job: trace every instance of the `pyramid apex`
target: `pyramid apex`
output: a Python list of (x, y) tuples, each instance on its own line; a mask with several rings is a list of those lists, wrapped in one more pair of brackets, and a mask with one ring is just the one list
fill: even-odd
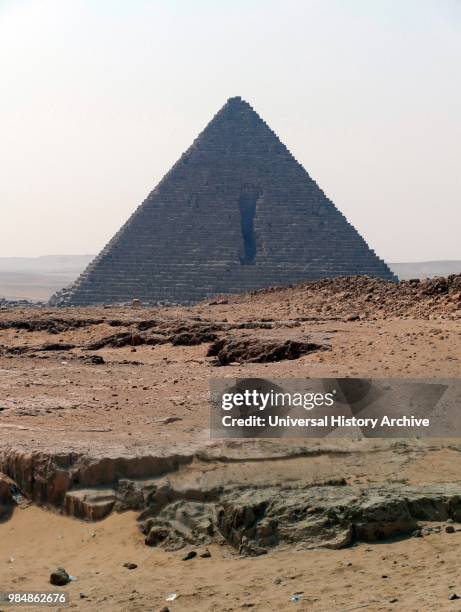
[(228, 105), (240, 105), (249, 106), (249, 103), (242, 99), (241, 96), (234, 96), (228, 98), (226, 103), (226, 107)]
[(225, 117), (229, 114), (233, 116), (236, 115), (246, 115), (249, 113), (253, 113), (255, 112), (252, 106), (245, 100), (240, 96), (233, 96), (228, 98), (218, 113), (218, 115), (224, 113)]

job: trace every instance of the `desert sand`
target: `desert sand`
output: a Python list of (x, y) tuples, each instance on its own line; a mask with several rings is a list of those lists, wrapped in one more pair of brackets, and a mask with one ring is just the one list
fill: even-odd
[[(0, 315), (0, 470), (15, 481), (21, 496), (19, 504), (3, 499), (3, 519), (0, 525), (0, 574), (2, 589), (35, 590), (63, 589), (71, 595), (71, 607), (81, 610), (237, 610), (248, 606), (258, 610), (461, 610), (461, 603), (449, 596), (461, 595), (458, 508), (461, 491), (460, 439), (213, 440), (208, 436), (209, 379), (213, 377), (320, 378), (336, 377), (459, 378), (461, 361), (460, 277), (423, 283), (386, 283), (364, 279), (333, 281), (242, 296), (223, 297), (192, 307), (57, 309), (4, 309)], [(280, 517), (280, 525), (288, 530), (278, 543), (259, 534), (257, 543), (247, 543), (241, 532), (213, 534), (205, 512), (222, 504), (232, 513), (250, 507), (269, 516), (266, 498), (274, 500), (271, 507), (291, 509), (293, 516)], [(63, 587), (50, 587), (49, 576), (60, 565), (78, 579)], [(280, 346), (293, 348), (297, 342), (319, 347), (299, 356), (276, 352)], [(358, 508), (354, 525), (344, 524), (348, 506)], [(300, 524), (297, 513), (308, 506), (311, 518)], [(228, 342), (219, 356), (211, 349), (216, 341)], [(174, 525), (174, 535), (164, 536), (165, 525)], [(180, 595), (173, 603), (164, 601), (174, 591)], [(182, 561), (188, 551), (199, 553), (194, 559)], [(136, 569), (128, 570), (123, 563), (136, 563)], [(212, 557), (199, 556), (208, 548)], [(290, 601), (299, 592), (299, 602)]]
[[(46, 591), (54, 588), (46, 581), (51, 567), (64, 565), (78, 580), (64, 587), (54, 587), (69, 592), (71, 609), (121, 611), (161, 610), (165, 606), (177, 611), (196, 610), (228, 611), (249, 608), (256, 610), (314, 610), (318, 611), (377, 610), (461, 610), (460, 602), (447, 599), (455, 592), (460, 593), (459, 552), (461, 533), (449, 534), (443, 533), (385, 543), (363, 544), (341, 550), (277, 551), (258, 558), (242, 558), (226, 547), (210, 546), (211, 558), (196, 558), (189, 561), (182, 561), (185, 552), (171, 553), (145, 546), (137, 528), (135, 513), (114, 514), (100, 523), (88, 523), (60, 516), (52, 512), (30, 507), (16, 512), (15, 518), (2, 526), (2, 546), (1, 553), (2, 583), (13, 589)], [(291, 602), (291, 596), (303, 592), (303, 598), (298, 603)], [(180, 596), (171, 604), (164, 600), (173, 592)], [(122, 565), (128, 561), (137, 564), (137, 569), (129, 570)]]

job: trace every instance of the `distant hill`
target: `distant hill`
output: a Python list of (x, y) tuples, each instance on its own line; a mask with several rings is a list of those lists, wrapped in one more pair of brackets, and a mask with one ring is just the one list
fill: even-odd
[(34, 272), (48, 274), (52, 274), (56, 273), (61, 274), (78, 274), (94, 257), (94, 255), (47, 255), (38, 257), (0, 257), (0, 272)]
[(47, 300), (54, 292), (74, 281), (92, 259), (94, 255), (52, 255), (32, 258), (24, 257), (0, 258), (0, 296), (9, 299)]
[[(24, 257), (0, 258), (0, 297), (11, 299), (47, 300), (54, 292), (73, 282), (94, 257), (94, 255), (51, 255), (32, 258)], [(436, 276), (445, 276), (456, 273), (461, 273), (461, 260), (448, 260), (444, 261), (408, 262), (389, 263), (390, 268), (400, 279), (421, 278), (428, 278)]]
[(442, 260), (443, 261), (408, 262), (390, 263), (389, 265), (393, 272), (402, 280), (407, 280), (413, 278), (431, 278), (437, 276), (447, 276), (451, 274), (461, 274), (461, 260)]

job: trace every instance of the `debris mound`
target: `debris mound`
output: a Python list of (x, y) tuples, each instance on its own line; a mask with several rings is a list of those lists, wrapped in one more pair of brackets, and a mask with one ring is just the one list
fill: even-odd
[(461, 274), (422, 280), (417, 279), (405, 280), (395, 283), (376, 278), (361, 276), (325, 279), (286, 287), (274, 287), (235, 297), (234, 303), (250, 303), (256, 307), (260, 305), (271, 305), (271, 314), (277, 314), (279, 309), (304, 319), (328, 319), (357, 320), (396, 318), (402, 317), (420, 319), (427, 319), (440, 317), (457, 318), (461, 315)]

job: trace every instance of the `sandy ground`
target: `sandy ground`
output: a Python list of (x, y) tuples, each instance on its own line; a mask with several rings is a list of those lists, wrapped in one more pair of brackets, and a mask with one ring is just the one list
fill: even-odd
[[(84, 345), (120, 330), (104, 323), (56, 334), (12, 328), (0, 330), (0, 431), (0, 450), (83, 452), (94, 457), (182, 453), (205, 447), (220, 455), (208, 435), (208, 382), (210, 377), (306, 378), (350, 376), (422, 378), (459, 377), (461, 370), (461, 319), (453, 315), (425, 318), (393, 317), (348, 321), (341, 317), (315, 316), (302, 300), (269, 294), (261, 299), (177, 309), (96, 309), (32, 312), (12, 310), (1, 314), (2, 321), (44, 317), (98, 317), (126, 319), (127, 323), (164, 316), (178, 321), (193, 318), (240, 323), (270, 318), (277, 322), (273, 329), (243, 329), (234, 332), (239, 335), (315, 341), (329, 348), (295, 360), (216, 367), (207, 355), (208, 345), (186, 346), (159, 345), (100, 349), (89, 353), (103, 356), (105, 363), (98, 365), (83, 363)], [(259, 558), (240, 558), (229, 546), (210, 546), (212, 557), (181, 561), (185, 551), (171, 552), (145, 546), (133, 512), (114, 514), (100, 523), (87, 523), (32, 506), (15, 510), (11, 519), (0, 524), (0, 588), (50, 590), (49, 574), (59, 565), (79, 579), (62, 588), (71, 595), (71, 608), (79, 610), (184, 610), (237, 610), (248, 606), (260, 610), (402, 610), (406, 611), (461, 610), (459, 600), (448, 600), (451, 593), (461, 594), (460, 531), (372, 544), (360, 544), (341, 550), (273, 550)], [(188, 468), (186, 480), (257, 483), (270, 477), (273, 482), (313, 482), (331, 477), (343, 477), (353, 484), (388, 482), (428, 483), (460, 481), (460, 440), (426, 440), (393, 446), (374, 441), (361, 449), (348, 446), (350, 453), (265, 462), (264, 476), (256, 461), (214, 465), (195, 462)], [(33, 350), (49, 341), (76, 344), (76, 349), (42, 352)], [(170, 604), (164, 600), (173, 591), (180, 597)], [(297, 592), (304, 594), (297, 604), (289, 599)], [(127, 561), (139, 565), (131, 571), (122, 566)], [(162, 421), (171, 415), (181, 420), (166, 424)], [(20, 355), (7, 351), (12, 348), (27, 349)], [(294, 327), (283, 323), (297, 319)], [(311, 448), (321, 443), (309, 441)]]
[[(166, 606), (173, 611), (198, 610), (228, 611), (250, 608), (257, 610), (314, 610), (320, 612), (358, 610), (397, 610), (414, 611), (461, 610), (460, 600), (449, 601), (450, 594), (461, 593), (459, 547), (461, 543), (461, 530), (453, 534), (444, 533), (378, 544), (361, 544), (342, 550), (274, 551), (260, 558), (241, 558), (226, 547), (210, 546), (211, 557), (182, 561), (185, 551), (170, 553), (145, 546), (137, 528), (135, 512), (116, 514), (99, 523), (89, 524), (34, 507), (15, 511), (14, 519), (1, 526), (0, 576), (3, 589), (50, 591), (66, 591), (70, 597), (70, 608), (77, 610), (157, 611)], [(48, 583), (50, 568), (63, 566), (78, 579), (65, 587), (51, 587)], [(175, 591), (179, 596), (176, 601), (167, 604), (166, 597)], [(291, 596), (302, 591), (302, 598), (296, 603), (291, 601)], [(127, 562), (137, 564), (137, 569), (129, 570), (122, 565)]]
[[(260, 335), (311, 339), (331, 346), (331, 350), (303, 356), (298, 360), (214, 367), (206, 356), (208, 345), (173, 347), (169, 345), (111, 348), (90, 352), (103, 356), (107, 363), (97, 366), (83, 364), (77, 357), (87, 354), (80, 348), (62, 353), (11, 356), (0, 356), (0, 383), (2, 415), (0, 431), (0, 441), (14, 437), (15, 444), (30, 444), (32, 437), (35, 447), (63, 444), (66, 448), (99, 448), (101, 444), (121, 452), (136, 447), (137, 451), (157, 445), (179, 446), (186, 443), (205, 443), (208, 438), (208, 382), (211, 377), (319, 378), (352, 376), (421, 378), (426, 377), (459, 377), (461, 361), (461, 324), (457, 321), (392, 320), (373, 322), (306, 322), (296, 329), (261, 330)], [(36, 346), (51, 340), (47, 332), (0, 331), (0, 343), (10, 346)], [(65, 332), (52, 339), (60, 342), (91, 341), (115, 331), (102, 323), (94, 328)], [(160, 421), (172, 415), (183, 419), (165, 426)], [(255, 334), (253, 330), (242, 330), (242, 336)]]

